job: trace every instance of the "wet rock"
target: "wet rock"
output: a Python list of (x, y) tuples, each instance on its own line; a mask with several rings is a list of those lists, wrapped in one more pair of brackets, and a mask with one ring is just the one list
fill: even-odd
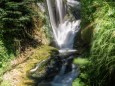
[[(45, 54), (45, 52), (49, 53), (49, 55), (47, 55), (48, 57), (44, 59), (39, 62), (37, 62), (35, 66), (30, 69), (28, 73), (28, 76), (33, 78), (38, 79), (46, 78), (47, 74), (49, 78), (50, 77), (54, 74), (53, 73), (51, 74), (50, 74), (49, 73), (49, 69), (47, 68), (50, 68), (50, 72), (51, 73), (51, 72), (53, 69), (52, 70), (52, 65), (50, 64), (53, 64), (54, 60), (54, 56), (55, 56), (59, 53), (57, 49), (53, 48), (51, 49), (49, 50), (51, 51), (46, 51), (45, 49), (45, 51), (42, 56), (46, 55)], [(37, 57), (36, 56), (36, 58), (37, 58)]]

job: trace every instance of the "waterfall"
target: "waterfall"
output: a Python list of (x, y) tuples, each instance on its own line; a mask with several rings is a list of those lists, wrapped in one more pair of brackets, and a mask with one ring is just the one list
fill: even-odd
[(77, 7), (79, 7), (80, 3), (78, 1), (72, 0), (67, 0), (67, 2), (64, 2), (64, 0), (46, 0), (47, 2), (48, 10), (50, 19), (51, 25), (53, 32), (55, 42), (57, 45), (59, 49), (63, 49), (64, 50), (68, 49), (69, 50), (73, 49), (73, 45), (75, 36), (78, 31), (79, 31), (80, 27), (80, 19), (76, 20), (71, 21), (73, 20), (70, 19), (65, 17), (70, 17), (68, 16), (69, 12), (68, 14), (68, 9), (66, 8), (70, 8), (70, 11), (72, 7), (73, 9)]
[[(76, 10), (77, 12), (80, 8), (80, 2), (79, 2), (75, 0), (67, 0), (65, 1), (67, 2), (63, 2), (66, 0), (46, 0), (47, 1), (47, 5), (50, 19), (50, 21), (53, 33), (55, 42), (58, 48), (59, 48), (59, 51), (62, 57), (64, 55), (69, 55), (67, 54), (72, 53), (76, 51), (77, 50), (73, 50), (73, 46), (74, 40), (75, 37), (77, 32), (78, 32), (80, 28), (80, 24), (81, 20), (80, 20), (78, 15), (77, 17)], [(72, 71), (66, 74), (64, 74), (66, 69), (67, 65), (64, 64), (68, 63), (68, 59), (65, 59), (65, 62), (63, 64), (59, 74), (55, 77), (52, 83), (52, 86), (72, 86), (72, 82), (75, 78), (76, 77), (78, 76), (79, 72), (78, 72), (71, 63), (70, 66), (72, 65)], [(71, 18), (72, 14), (70, 14), (70, 12), (67, 11), (70, 11), (74, 13), (73, 15), (76, 17), (73, 18), (72, 16)]]
[[(60, 52), (59, 57), (60, 55), (62, 61), (61, 65), (62, 63), (61, 70), (59, 67), (60, 71), (59, 69), (59, 75), (58, 73), (50, 84), (52, 85), (44, 84), (44, 85), (42, 84), (41, 86), (72, 86), (72, 82), (79, 74), (79, 68), (77, 67), (73, 64), (72, 65), (73, 57), (75, 56), (71, 55), (77, 51), (73, 49), (74, 39), (76, 35), (80, 28), (80, 22), (81, 22), (79, 13), (80, 7), (80, 2), (76, 0), (46, 0), (47, 4), (48, 10), (50, 21), (51, 27), (53, 32), (53, 36), (58, 49), (59, 49), (59, 54)], [(68, 70), (69, 68), (69, 72)], [(66, 57), (68, 58), (65, 58)]]

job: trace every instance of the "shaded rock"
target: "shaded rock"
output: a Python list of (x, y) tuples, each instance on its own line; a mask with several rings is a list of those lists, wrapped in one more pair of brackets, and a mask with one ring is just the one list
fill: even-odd
[[(53, 57), (57, 55), (58, 55), (59, 51), (58, 53), (58, 50), (52, 47), (45, 46), (47, 47), (45, 47), (46, 49), (45, 48), (44, 52), (40, 50), (39, 52), (41, 52), (42, 56), (44, 59), (43, 59), (39, 62), (37, 59), (35, 62), (34, 64), (33, 62), (34, 66), (30, 68), (28, 72), (28, 76), (36, 79), (39, 79), (43, 77), (43, 78), (47, 75), (48, 71), (48, 67), (50, 66), (50, 62), (51, 64), (54, 60), (54, 58)], [(40, 58), (36, 55), (34, 57), (34, 58), (38, 58), (36, 57)], [(50, 75), (49, 74), (49, 76), (50, 76)]]
[(92, 24), (88, 26), (81, 31), (81, 37), (84, 42), (84, 43), (89, 44), (90, 44), (93, 34), (93, 29)]

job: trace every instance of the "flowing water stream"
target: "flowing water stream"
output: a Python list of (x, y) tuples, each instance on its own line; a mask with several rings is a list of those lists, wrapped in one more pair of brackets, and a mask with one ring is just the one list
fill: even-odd
[(76, 11), (76, 9), (79, 10), (80, 8), (80, 3), (78, 1), (72, 0), (68, 0), (65, 2), (64, 2), (65, 0), (46, 0), (47, 2), (48, 9), (50, 20), (50, 22), (52, 27), (55, 43), (56, 43), (58, 48), (61, 49), (73, 49), (74, 38), (77, 32), (79, 31), (80, 27), (80, 21), (82, 20), (78, 19), (77, 20), (75, 19), (69, 18), (71, 15), (69, 11), (71, 10)]
[[(81, 23), (80, 16), (80, 2), (77, 0), (46, 0), (47, 4), (48, 11), (51, 25), (52, 29), (55, 42), (56, 45), (59, 50), (60, 56), (68, 56), (66, 60), (65, 58), (64, 61), (62, 65), (61, 69), (58, 75), (56, 75), (54, 79), (51, 83), (50, 82), (51, 86), (72, 86), (72, 81), (77, 77), (79, 73), (75, 65), (74, 64), (70, 64), (72, 68), (72, 70), (70, 72), (66, 73), (65, 72), (67, 68), (67, 65), (65, 64), (68, 64), (68, 58), (71, 58), (71, 55), (68, 55), (73, 53), (76, 52), (76, 51), (77, 50), (73, 49), (74, 39), (76, 35), (80, 28), (80, 21)], [(46, 86), (49, 86), (48, 83)], [(44, 86), (46, 85), (42, 85)]]

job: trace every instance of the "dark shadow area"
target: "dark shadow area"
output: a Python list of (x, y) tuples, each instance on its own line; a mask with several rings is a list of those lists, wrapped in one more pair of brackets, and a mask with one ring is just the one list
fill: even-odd
[[(2, 42), (3, 40), (4, 44), (5, 48), (6, 46), (7, 52), (8, 54), (12, 54), (11, 53), (16, 55), (18, 51), (18, 53), (20, 53), (24, 51), (28, 46), (35, 47), (39, 44), (38, 41), (35, 40), (32, 36), (34, 32), (33, 28), (32, 28), (34, 24), (33, 25), (34, 21), (33, 23), (34, 10), (33, 12), (32, 7), (33, 6), (29, 5), (35, 3), (33, 2), (21, 0), (16, 0), (18, 1), (12, 0), (9, 1), (5, 0), (7, 1), (1, 0), (3, 1), (0, 1), (1, 10), (0, 13), (1, 11), (0, 18), (0, 27), (1, 33), (3, 36)], [(29, 43), (26, 43), (27, 42)]]
[(34, 34), (34, 30), (32, 29), (26, 29), (26, 31), (24, 30), (18, 31), (8, 32), (4, 32), (3, 35), (2, 41), (3, 41), (5, 48), (6, 46), (7, 52), (10, 56), (10, 54), (14, 54), (16, 57), (17, 53), (19, 53), (17, 54), (24, 52), (27, 48), (31, 47), (35, 48), (39, 45), (41, 45), (41, 44), (36, 38), (35, 40), (33, 36)]

